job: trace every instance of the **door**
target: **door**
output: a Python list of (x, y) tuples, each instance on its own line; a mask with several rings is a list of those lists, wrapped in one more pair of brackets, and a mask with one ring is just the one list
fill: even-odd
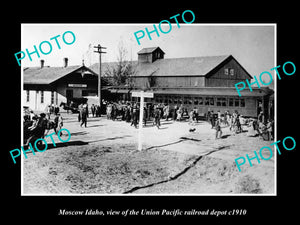
[(71, 100), (72, 102), (73, 96), (73, 90), (71, 89), (67, 89), (66, 91), (67, 105), (70, 105)]

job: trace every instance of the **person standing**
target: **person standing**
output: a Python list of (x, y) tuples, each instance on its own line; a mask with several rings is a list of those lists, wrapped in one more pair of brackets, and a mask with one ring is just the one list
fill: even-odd
[(158, 129), (160, 128), (160, 124), (161, 112), (160, 108), (156, 107), (154, 114), (155, 119), (155, 123)]
[(222, 119), (218, 118), (217, 117), (215, 125), (216, 133), (215, 139), (221, 138), (222, 136), (221, 124), (221, 120)]
[(112, 107), (112, 106), (111, 102), (110, 102), (107, 107), (106, 109), (107, 119), (111, 119)]
[(91, 107), (92, 116), (94, 117), (95, 116), (96, 108), (94, 104), (92, 104)]
[(89, 117), (89, 113), (88, 104), (86, 102), (85, 106), (87, 118)]
[(187, 122), (193, 126), (195, 125), (194, 120), (194, 110), (191, 110), (189, 114), (189, 122)]
[(236, 117), (235, 123), (236, 125), (236, 133), (240, 133), (243, 132), (240, 120), (240, 116), (237, 112)]
[(58, 105), (55, 105), (54, 109), (54, 113), (56, 116), (59, 112), (59, 109)]
[(135, 128), (137, 128), (138, 120), (138, 110), (136, 105), (134, 105), (132, 111), (132, 120), (131, 127), (133, 124)]
[(193, 122), (195, 119), (198, 124), (198, 116), (199, 118), (198, 108), (196, 107), (194, 107), (193, 112)]
[(100, 107), (101, 106), (97, 105), (95, 107), (95, 115), (96, 117), (100, 117)]
[(273, 128), (274, 124), (272, 120), (270, 119), (269, 118), (266, 126), (268, 134), (268, 139), (269, 141), (274, 139), (273, 136)]
[(264, 123), (264, 115), (263, 111), (261, 111), (258, 116), (258, 122), (260, 123)]
[(209, 120), (210, 119), (211, 124), (211, 128), (212, 130), (215, 126), (215, 121), (214, 114), (213, 110), (212, 110), (209, 115), (210, 116)]
[(174, 107), (173, 116), (173, 120), (176, 121), (177, 117), (177, 113), (178, 107), (176, 104)]
[(219, 109), (217, 112), (218, 119), (221, 119), (221, 113)]
[(128, 103), (126, 107), (125, 116), (125, 118), (126, 122), (130, 122), (131, 118), (131, 107), (129, 103)]
[(51, 105), (47, 105), (45, 111), (48, 118), (48, 120), (50, 120), (51, 110)]
[(81, 120), (81, 115), (82, 117), (81, 113), (82, 115), (83, 106), (81, 103), (78, 107), (79, 112), (78, 117), (78, 122), (82, 121)]
[(85, 105), (82, 110), (81, 117), (81, 121), (82, 121), (80, 125), (82, 128), (82, 125), (86, 125), (84, 126), (87, 127), (87, 108)]
[(143, 116), (144, 126), (146, 126), (147, 120), (147, 111), (146, 104), (143, 109)]
[[(57, 113), (57, 114), (54, 120), (54, 130), (57, 135), (58, 133), (58, 132), (63, 126), (63, 119), (61, 115), (59, 114), (61, 113)], [(62, 132), (60, 132), (60, 137), (62, 134)]]

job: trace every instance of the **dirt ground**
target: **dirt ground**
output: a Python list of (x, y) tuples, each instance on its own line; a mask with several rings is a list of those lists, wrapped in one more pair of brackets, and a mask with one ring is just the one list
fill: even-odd
[[(215, 131), (208, 122), (202, 121), (193, 126), (185, 122), (162, 121), (161, 130), (149, 123), (143, 130), (143, 151), (137, 151), (137, 145), (138, 129), (123, 121), (114, 121), (108, 120), (103, 116), (99, 118), (88, 118), (87, 128), (80, 127), (76, 114), (63, 114), (65, 127), (71, 132), (71, 138), (69, 142), (61, 143), (55, 135), (56, 148), (48, 137), (48, 149), (44, 152), (37, 152), (36, 155), (28, 154), (28, 158), (23, 160), (23, 194), (115, 194), (190, 194), (275, 194), (275, 174), (274, 155), (269, 161), (261, 160), (260, 164), (253, 160), (253, 168), (247, 163), (240, 167), (243, 171), (239, 172), (234, 160), (247, 154), (254, 156), (253, 150), (258, 152), (261, 147), (270, 145), (271, 141), (264, 141), (258, 137), (248, 137), (248, 126), (243, 126), (244, 132), (233, 136), (228, 127), (222, 128), (223, 134), (223, 139), (215, 139)], [(196, 128), (195, 132), (189, 132), (189, 128)], [(68, 134), (64, 134), (61, 139), (66, 139)]]

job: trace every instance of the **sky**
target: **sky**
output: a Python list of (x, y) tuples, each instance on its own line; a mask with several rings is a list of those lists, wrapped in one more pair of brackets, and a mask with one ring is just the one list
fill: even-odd
[[(244, 68), (253, 76), (259, 77), (259, 74), (264, 71), (270, 71), (274, 77), (274, 72), (269, 70), (276, 66), (275, 55), (276, 37), (276, 30), (273, 24), (186, 24), (180, 24), (180, 28), (174, 23), (170, 32), (165, 34), (159, 31), (159, 38), (155, 32), (151, 34), (152, 40), (148, 38), (145, 29), (147, 27), (149, 31), (153, 30), (153, 24), (146, 24), (21, 24), (21, 51), (28, 49), (29, 53), (34, 51), (34, 44), (38, 49), (41, 42), (48, 41), (52, 44), (52, 52), (47, 55), (40, 54), (40, 58), (35, 54), (31, 54), (32, 60), (31, 62), (27, 55), (22, 61), (22, 67), (40, 66), (40, 60), (45, 59), (45, 66), (63, 66), (63, 58), (67, 57), (69, 60), (69, 65), (82, 65), (83, 58), (86, 66), (99, 62), (99, 55), (93, 52), (93, 46), (100, 44), (105, 47), (106, 54), (102, 54), (102, 62), (110, 62), (117, 61), (118, 51), (118, 47), (121, 43), (127, 50), (127, 60), (137, 60), (137, 52), (146, 47), (152, 47), (159, 46), (165, 53), (165, 58), (174, 58), (204, 56), (221, 55), (233, 55)], [(62, 39), (62, 35), (67, 31), (72, 31), (76, 38), (75, 42), (70, 45), (65, 44)], [(135, 38), (134, 33), (142, 29), (145, 33), (144, 38), (140, 39), (140, 46)], [(61, 49), (58, 48), (54, 40), (49, 39), (58, 35), (58, 39)], [(67, 42), (73, 40), (69, 33), (65, 36)], [(161, 27), (166, 32), (169, 28), (169, 24), (165, 24)], [(47, 44), (43, 44), (43, 49), (46, 53), (48, 49)]]

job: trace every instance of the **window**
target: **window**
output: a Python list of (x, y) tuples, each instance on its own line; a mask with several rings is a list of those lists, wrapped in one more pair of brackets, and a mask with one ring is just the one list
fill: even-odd
[(240, 107), (245, 107), (245, 99), (240, 99)]
[(188, 97), (184, 97), (184, 102), (182, 103), (187, 104), (188, 104)]
[(214, 105), (214, 98), (212, 97), (206, 97), (205, 100), (205, 105)]
[(165, 96), (164, 101), (165, 105), (166, 103), (167, 105), (168, 101), (169, 96)]
[(221, 98), (217, 98), (216, 102), (217, 106), (221, 106)]
[(228, 100), (228, 106), (231, 107), (245, 107), (245, 99), (242, 98), (238, 99), (240, 98), (236, 99), (230, 98)]
[(230, 75), (233, 76), (234, 74), (234, 69), (232, 67), (230, 70)]
[(173, 102), (172, 96), (169, 96), (168, 101), (169, 104), (172, 104)]
[(30, 91), (28, 90), (26, 90), (26, 102), (29, 102), (30, 100)]
[(190, 97), (184, 97), (184, 104), (193, 104), (192, 98)]
[(229, 107), (233, 107), (234, 103), (233, 104), (234, 100), (233, 98), (229, 98), (229, 104), (228, 102)]
[(41, 103), (44, 103), (44, 91), (41, 91)]
[(199, 99), (198, 101), (198, 97), (195, 97), (194, 100), (194, 105), (198, 105)]
[(239, 99), (235, 99), (234, 101), (234, 105), (235, 107), (239, 107)]
[(229, 69), (227, 68), (224, 69), (224, 74), (227, 75), (229, 74)]
[(216, 102), (217, 106), (226, 106), (227, 104), (226, 98), (217, 98)]
[(209, 98), (205, 98), (205, 105), (209, 105)]
[(223, 98), (222, 102), (222, 106), (226, 107), (227, 105), (227, 99), (225, 98)]
[(199, 99), (199, 105), (203, 105), (203, 98), (201, 97), (197, 98)]

